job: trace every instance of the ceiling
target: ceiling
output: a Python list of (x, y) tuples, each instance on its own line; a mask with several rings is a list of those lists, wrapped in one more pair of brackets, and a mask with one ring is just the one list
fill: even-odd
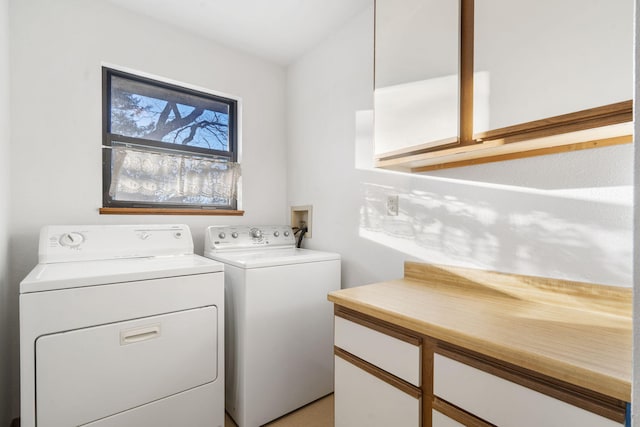
[(373, 4), (373, 0), (108, 0), (117, 5), (207, 38), (226, 46), (252, 54), (282, 65), (287, 65), (324, 39), (364, 9)]

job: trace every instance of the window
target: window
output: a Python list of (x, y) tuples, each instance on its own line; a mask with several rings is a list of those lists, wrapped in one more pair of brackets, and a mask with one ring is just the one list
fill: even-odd
[(237, 210), (237, 188), (241, 170), (237, 161), (238, 101), (126, 73), (103, 67), (103, 208), (167, 208), (213, 210), (218, 209)]

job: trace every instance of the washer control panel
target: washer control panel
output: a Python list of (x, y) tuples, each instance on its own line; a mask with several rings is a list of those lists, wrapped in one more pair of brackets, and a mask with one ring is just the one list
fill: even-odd
[(217, 251), (246, 249), (272, 247), (295, 247), (295, 237), (291, 226), (273, 225), (268, 226), (212, 226), (208, 227), (205, 237), (205, 251)]
[(48, 226), (41, 229), (39, 247), (39, 262), (43, 263), (124, 258), (193, 254), (193, 242), (189, 227), (184, 225), (70, 225), (68, 226)]

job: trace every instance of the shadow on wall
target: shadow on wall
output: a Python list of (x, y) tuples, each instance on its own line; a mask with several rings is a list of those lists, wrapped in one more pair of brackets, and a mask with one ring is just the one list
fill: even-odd
[[(439, 264), (449, 264), (531, 275), (631, 287), (632, 263), (632, 222), (631, 183), (618, 187), (618, 196), (598, 196), (607, 189), (586, 198), (584, 191), (565, 192), (526, 187), (421, 175), (413, 175), (372, 169), (361, 163), (359, 167), (361, 192), (359, 231), (361, 237), (409, 255), (412, 259)], [(371, 141), (370, 131), (364, 131), (356, 140), (356, 158), (372, 159), (373, 149), (368, 157), (362, 141)], [(517, 168), (503, 163), (483, 170), (494, 172), (487, 178), (495, 180), (498, 173), (506, 173)], [(387, 210), (387, 197), (399, 196), (399, 215), (389, 216)], [(553, 181), (554, 177), (544, 176), (537, 181)], [(531, 171), (529, 181), (535, 181), (536, 171)], [(360, 117), (359, 130), (367, 119)]]

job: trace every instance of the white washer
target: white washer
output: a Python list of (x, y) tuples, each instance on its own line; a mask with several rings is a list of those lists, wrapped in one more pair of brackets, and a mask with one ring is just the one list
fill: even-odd
[(222, 264), (193, 254), (192, 236), (187, 225), (137, 225), (133, 226), (49, 226), (40, 230), (39, 263), (20, 284), (21, 422), (22, 427), (64, 426), (125, 427), (224, 426), (224, 292)]
[(291, 228), (287, 226), (236, 226), (222, 227), (212, 226), (207, 229), (205, 240), (205, 255), (225, 264), (226, 350), (226, 410), (240, 427), (257, 427), (333, 392), (333, 311), (326, 294), (340, 288), (340, 258), (339, 254), (295, 248), (295, 241)]

